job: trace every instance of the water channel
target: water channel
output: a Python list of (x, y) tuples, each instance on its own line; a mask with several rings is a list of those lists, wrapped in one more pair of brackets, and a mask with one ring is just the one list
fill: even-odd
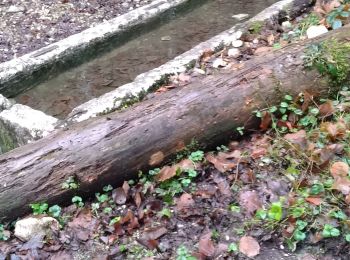
[(278, 0), (209, 0), (198, 6), (191, 11), (184, 14), (175, 12), (170, 20), (151, 31), (143, 34), (127, 43), (84, 64), (54, 77), (21, 94), (15, 98), (18, 103), (24, 104), (59, 118), (63, 118), (75, 107), (91, 99), (99, 96), (133, 80), (138, 75), (159, 66), (203, 41), (207, 40), (219, 33), (230, 28), (237, 22), (232, 16), (236, 14), (245, 13), (251, 16), (256, 14), (277, 1)]

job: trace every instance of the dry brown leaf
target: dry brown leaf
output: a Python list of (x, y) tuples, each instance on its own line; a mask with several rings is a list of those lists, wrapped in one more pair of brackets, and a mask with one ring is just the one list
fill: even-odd
[(323, 200), (321, 198), (317, 197), (309, 197), (305, 199), (305, 200), (311, 204), (318, 206), (322, 204)]
[(261, 130), (266, 131), (270, 126), (272, 121), (271, 114), (269, 112), (265, 111), (261, 120), (260, 127)]
[(262, 208), (262, 203), (256, 191), (244, 191), (240, 193), (239, 197), (239, 201), (240, 205), (244, 208), (248, 215), (252, 216), (258, 209)]
[(350, 193), (350, 180), (346, 177), (337, 177), (334, 182), (332, 188), (337, 190), (344, 194), (345, 195), (349, 195)]
[(319, 106), (319, 111), (321, 116), (325, 117), (329, 116), (333, 114), (335, 110), (334, 109), (332, 101), (328, 101)]
[(271, 47), (267, 47), (263, 46), (265, 47), (260, 47), (255, 50), (254, 55), (259, 56), (263, 55), (268, 52), (272, 51), (274, 49)]
[(191, 194), (185, 193), (184, 192), (176, 201), (176, 206), (179, 211), (181, 211), (187, 209), (195, 204), (195, 201), (193, 199)]
[(214, 174), (213, 179), (214, 182), (216, 183), (221, 194), (225, 196), (232, 196), (232, 192), (230, 186), (230, 185), (227, 179), (216, 174)]
[(211, 239), (211, 232), (202, 236), (199, 241), (199, 250), (200, 254), (205, 255), (203, 256), (209, 257), (213, 256), (215, 252), (215, 247), (213, 242)]
[(257, 148), (252, 151), (251, 156), (253, 159), (257, 159), (262, 157), (267, 154), (267, 149), (265, 148), (260, 147), (262, 148)]
[(216, 157), (212, 154), (207, 154), (206, 157), (207, 161), (208, 161), (213, 164), (216, 169), (222, 173), (223, 173), (232, 169), (236, 167), (237, 165), (236, 163), (226, 159), (225, 156), (220, 156), (220, 154), (219, 153)]
[(330, 170), (331, 174), (334, 178), (343, 177), (349, 176), (348, 175), (349, 171), (349, 167), (346, 163), (342, 162), (336, 162), (331, 166)]
[(118, 204), (121, 205), (125, 204), (126, 200), (127, 200), (127, 196), (124, 189), (121, 187), (118, 188), (114, 190), (113, 189), (112, 195), (113, 201)]
[(166, 180), (170, 179), (176, 175), (177, 171), (177, 167), (173, 166), (164, 166), (156, 176), (155, 179), (160, 182), (166, 181)]
[(239, 244), (239, 248), (240, 252), (244, 254), (249, 257), (253, 257), (258, 255), (260, 252), (260, 248), (259, 244), (256, 239), (250, 236), (245, 236), (241, 238)]
[(292, 144), (298, 146), (300, 149), (305, 150), (308, 146), (308, 142), (306, 136), (306, 131), (304, 130), (299, 130), (298, 132), (294, 133), (287, 134), (283, 137)]
[(205, 49), (200, 58), (201, 63), (202, 62), (208, 62), (214, 53), (214, 51), (210, 49), (206, 49), (206, 51)]

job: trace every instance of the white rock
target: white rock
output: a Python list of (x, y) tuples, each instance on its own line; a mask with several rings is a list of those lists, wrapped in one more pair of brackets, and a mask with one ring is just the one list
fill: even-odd
[(8, 8), (7, 13), (11, 13), (22, 12), (26, 9), (24, 8), (25, 7), (12, 5)]
[(216, 68), (225, 67), (227, 64), (227, 62), (226, 62), (220, 58), (216, 59), (213, 63), (213, 67)]
[(246, 19), (249, 17), (249, 14), (236, 14), (238, 15), (234, 15), (231, 17), (239, 21)]
[(0, 113), (2, 110), (9, 109), (12, 105), (11, 101), (6, 98), (2, 95), (0, 93)]
[(25, 144), (31, 141), (39, 139), (47, 135), (55, 129), (56, 123), (59, 121), (55, 118), (47, 115), (42, 112), (20, 104), (16, 104), (9, 108), (11, 109), (3, 110), (0, 114), (0, 119), (6, 128), (10, 129), (16, 136), (18, 140), (20, 145)]
[(251, 42), (254, 44), (258, 44), (259, 42), (260, 41), (256, 38)]
[(23, 241), (28, 241), (32, 238), (36, 236), (43, 236), (50, 235), (53, 229), (54, 230), (58, 230), (59, 226), (59, 224), (57, 220), (51, 217), (46, 217), (38, 218), (30, 217), (17, 221), (15, 225), (14, 235)]
[(282, 23), (282, 28), (285, 29), (290, 29), (292, 27), (292, 23), (291, 25), (290, 21), (286, 21)]
[(309, 39), (314, 38), (323, 34), (327, 33), (328, 31), (328, 29), (323, 25), (319, 25), (317, 26), (312, 26), (307, 29), (306, 34)]
[(227, 46), (231, 45), (233, 41), (239, 40), (242, 36), (243, 35), (242, 31), (237, 31), (235, 32), (231, 32), (231, 35), (230, 35), (223, 40), (225, 45), (226, 46)]
[(244, 44), (242, 40), (234, 40), (233, 42), (232, 40), (232, 45), (234, 48), (238, 48), (243, 46), (243, 44)]
[(228, 50), (228, 55), (229, 57), (233, 57), (235, 58), (239, 56), (240, 54), (240, 50), (236, 48), (232, 48)]
[(194, 68), (193, 71), (194, 72), (198, 73), (199, 74), (204, 75), (207, 73), (203, 70), (198, 68)]

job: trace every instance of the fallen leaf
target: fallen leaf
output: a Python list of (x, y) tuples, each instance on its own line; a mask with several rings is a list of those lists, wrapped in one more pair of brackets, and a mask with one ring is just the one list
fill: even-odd
[(266, 131), (270, 126), (272, 121), (271, 114), (269, 112), (265, 111), (261, 120), (260, 127), (261, 130)]
[(250, 236), (245, 236), (241, 238), (239, 244), (239, 248), (240, 252), (244, 254), (249, 257), (253, 257), (259, 254), (260, 252), (260, 248), (259, 244), (256, 239)]
[(203, 256), (210, 257), (214, 255), (215, 251), (215, 247), (213, 242), (211, 239), (211, 232), (209, 232), (201, 237), (199, 241), (199, 247), (198, 245), (199, 251)]
[(318, 206), (322, 204), (323, 200), (321, 198), (317, 197), (307, 197), (305, 200), (311, 204)]
[(125, 191), (122, 187), (120, 187), (118, 188), (114, 190), (113, 189), (112, 195), (113, 201), (118, 204), (121, 205), (125, 204), (125, 203), (127, 199), (127, 197)]
[(185, 193), (184, 192), (176, 201), (176, 208), (180, 211), (187, 209), (195, 204), (195, 201), (193, 199), (191, 194)]
[(304, 150), (307, 148), (308, 144), (306, 137), (306, 131), (304, 130), (299, 130), (298, 132), (294, 133), (287, 134), (283, 137), (292, 144), (297, 146), (301, 149)]
[(333, 114), (335, 110), (334, 109), (332, 101), (328, 101), (319, 106), (319, 112), (321, 116), (325, 117), (329, 116)]
[(244, 192), (240, 192), (239, 199), (239, 204), (244, 208), (248, 215), (253, 216), (254, 214), (257, 210), (262, 208), (262, 203), (257, 193), (258, 192), (252, 191), (242, 191)]
[(349, 195), (350, 193), (350, 180), (346, 177), (337, 177), (334, 182), (332, 188), (337, 190), (344, 194), (345, 195)]
[(206, 49), (206, 51), (205, 49), (200, 58), (201, 63), (202, 62), (208, 62), (214, 53), (214, 51), (210, 49)]
[(232, 196), (232, 193), (229, 182), (228, 181), (226, 178), (216, 174), (214, 174), (213, 179), (214, 182), (216, 183), (221, 194), (228, 197)]
[(219, 155), (215, 156), (212, 154), (207, 154), (206, 158), (207, 160), (208, 161), (213, 164), (216, 169), (222, 173), (223, 173), (232, 169), (236, 167), (237, 165), (236, 163), (226, 159), (226, 158)]
[(331, 166), (330, 170), (331, 174), (334, 178), (343, 177), (344, 177), (348, 176), (349, 172), (349, 168), (348, 164), (347, 164), (343, 162), (336, 162)]
[(171, 166), (166, 166), (162, 168), (160, 172), (156, 175), (155, 179), (160, 182), (166, 181), (166, 180), (170, 179), (176, 175), (177, 171), (177, 167)]
[(259, 56), (264, 54), (273, 50), (273, 48), (271, 47), (267, 47), (263, 46), (265, 47), (260, 47), (255, 50), (254, 55)]
[(138, 209), (140, 207), (142, 200), (140, 192), (137, 192), (135, 195), (134, 200), (137, 207)]
[(165, 227), (161, 226), (158, 227), (148, 228), (141, 237), (145, 240), (155, 240), (159, 238), (168, 232), (168, 231)]
[(251, 154), (251, 156), (253, 159), (257, 159), (262, 157), (267, 154), (267, 149), (263, 148), (256, 148), (258, 149), (254, 149)]

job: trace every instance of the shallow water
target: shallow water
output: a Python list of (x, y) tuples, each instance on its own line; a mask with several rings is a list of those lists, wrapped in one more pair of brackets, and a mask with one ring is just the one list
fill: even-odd
[(122, 46), (115, 49), (93, 60), (59, 75), (16, 97), (16, 101), (62, 119), (75, 107), (91, 99), (99, 96), (133, 80), (137, 75), (157, 67), (191, 48), (203, 41), (207, 40), (221, 32), (230, 28), (238, 22), (231, 15), (242, 13), (246, 13), (253, 16), (278, 0), (210, 0), (186, 14), (174, 14), (171, 20), (150, 32), (146, 33)]

